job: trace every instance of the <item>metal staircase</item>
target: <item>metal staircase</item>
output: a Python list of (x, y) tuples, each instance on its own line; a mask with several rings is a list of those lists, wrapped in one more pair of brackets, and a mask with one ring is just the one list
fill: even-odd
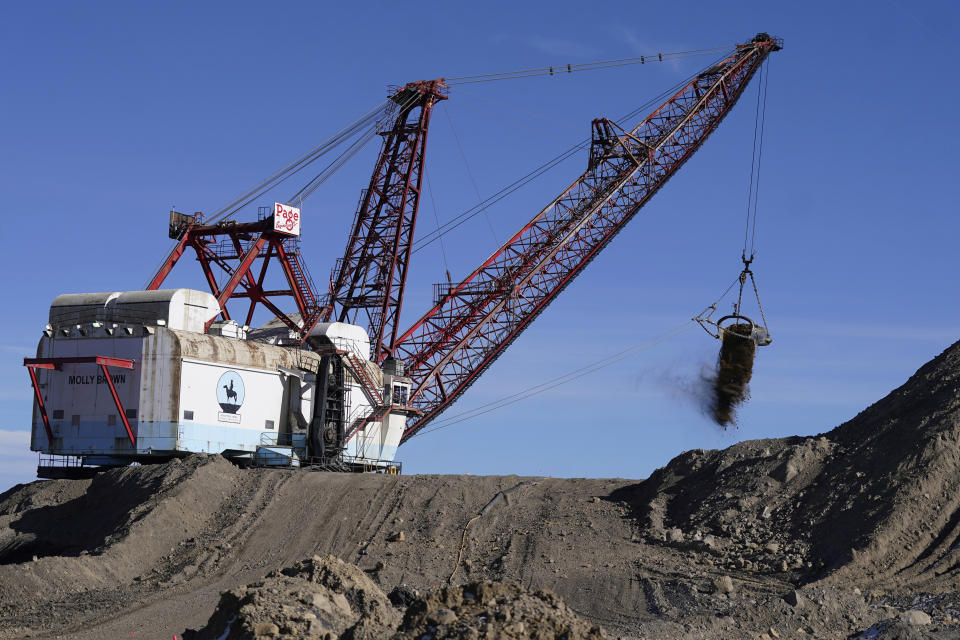
[(374, 407), (379, 407), (383, 405), (383, 396), (382, 389), (372, 380), (366, 367), (367, 360), (363, 359), (352, 351), (345, 350), (340, 354), (344, 362), (361, 386), (365, 394), (371, 402)]

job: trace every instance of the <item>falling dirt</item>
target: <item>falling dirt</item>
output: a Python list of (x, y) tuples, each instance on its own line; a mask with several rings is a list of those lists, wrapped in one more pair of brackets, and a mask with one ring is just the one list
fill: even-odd
[(752, 325), (747, 324), (732, 324), (722, 331), (722, 343), (715, 372), (711, 377), (713, 396), (710, 403), (710, 415), (719, 426), (735, 425), (737, 407), (749, 399), (749, 385), (752, 375), (756, 344), (751, 336)]
[[(687, 451), (644, 480), (542, 478), (515, 491), (463, 530), (494, 496), (525, 482), (517, 477), (355, 475), (283, 470), (240, 470), (218, 456), (196, 456), (166, 464), (113, 470), (89, 480), (37, 482), (0, 494), (0, 637), (180, 639), (187, 629), (223, 633), (233, 623), (244, 637), (280, 637), (287, 627), (293, 637), (471, 637), (556, 637), (556, 628), (527, 625), (555, 611), (559, 624), (626, 639), (739, 640), (772, 638), (939, 639), (960, 637), (960, 342), (920, 369), (908, 382), (845, 424), (821, 435), (743, 442), (722, 451)], [(463, 538), (464, 556), (452, 585), (447, 585)], [(486, 588), (496, 596), (471, 601)]]

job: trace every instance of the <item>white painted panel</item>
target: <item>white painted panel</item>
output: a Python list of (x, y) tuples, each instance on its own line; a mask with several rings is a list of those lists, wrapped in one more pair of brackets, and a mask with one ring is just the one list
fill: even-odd
[(140, 389), (140, 409), (139, 418), (141, 422), (172, 423), (178, 420), (178, 402), (179, 380), (175, 379), (178, 368), (178, 348), (176, 336), (166, 329), (159, 329), (152, 335), (146, 336), (143, 340), (142, 362), (139, 367), (141, 372)]
[(399, 446), (401, 437), (406, 426), (406, 416), (396, 412), (390, 412), (385, 421), (388, 425), (383, 434), (383, 449), (385, 453), (393, 451)]
[(275, 203), (274, 208), (274, 230), (292, 236), (299, 236), (301, 223), (301, 209), (297, 207), (287, 206), (280, 203)]
[[(81, 451), (91, 449), (91, 437), (109, 444), (111, 438), (128, 438), (100, 365), (93, 364), (64, 364), (61, 370), (37, 370), (38, 380), (45, 402), (55, 438), (63, 438), (65, 448)], [(139, 399), (142, 339), (137, 337), (43, 338), (38, 349), (38, 357), (70, 358), (75, 357), (107, 356), (135, 360), (134, 370), (108, 368), (123, 408), (139, 411)], [(31, 449), (47, 451), (49, 447), (39, 411), (35, 411)]]
[(202, 424), (218, 424), (261, 432), (266, 430), (266, 421), (270, 420), (278, 427), (281, 423), (284, 389), (284, 381), (280, 373), (235, 366), (227, 366), (206, 362), (183, 359), (181, 373), (181, 411), (194, 411), (193, 421)]

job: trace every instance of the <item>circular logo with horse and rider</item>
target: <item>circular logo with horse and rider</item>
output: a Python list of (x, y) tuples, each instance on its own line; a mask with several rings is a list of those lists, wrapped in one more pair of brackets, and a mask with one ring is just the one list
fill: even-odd
[(217, 390), (217, 400), (224, 413), (236, 414), (244, 400), (245, 391), (242, 379), (236, 371), (230, 370), (223, 374), (218, 381)]

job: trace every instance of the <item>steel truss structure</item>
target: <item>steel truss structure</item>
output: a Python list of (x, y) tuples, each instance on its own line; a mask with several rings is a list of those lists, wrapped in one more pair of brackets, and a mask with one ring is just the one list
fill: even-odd
[(523, 227), (459, 284), (447, 286), (434, 307), (396, 339), (394, 357), (403, 359), (414, 384), (412, 404), (424, 414), (409, 421), (401, 442), (408, 440), (456, 400), (578, 274), (597, 255), (701, 145), (731, 109), (768, 55), (781, 47), (780, 41), (762, 33), (725, 59), (702, 72), (631, 130), (626, 132), (607, 120), (594, 121), (589, 169)]
[(399, 107), (393, 127), (382, 133), (384, 140), (369, 186), (363, 191), (343, 258), (338, 261), (331, 282), (330, 302), (332, 310), (326, 317), (367, 327), (371, 340), (372, 359), (379, 362), (391, 354), (396, 338), (421, 193), (427, 135), (432, 109), (437, 102), (446, 98), (446, 85), (441, 79), (409, 83), (390, 96)]
[[(225, 302), (236, 297), (250, 300), (244, 324), (250, 325), (257, 304), (263, 304), (301, 338), (301, 344), (317, 322), (335, 320), (365, 326), (371, 339), (371, 358), (379, 363), (389, 357), (401, 360), (414, 384), (410, 403), (418, 412), (410, 416), (400, 444), (409, 440), (461, 396), (699, 148), (729, 112), (769, 54), (781, 48), (782, 41), (762, 33), (718, 63), (700, 73), (629, 131), (604, 118), (593, 121), (588, 169), (460, 283), (439, 285), (436, 304), (402, 334), (398, 327), (421, 194), (428, 129), (433, 106), (448, 96), (443, 79), (408, 83), (390, 96), (397, 107), (392, 127), (381, 132), (384, 141), (368, 187), (362, 193), (344, 255), (332, 270), (328, 302), (318, 297), (296, 249), (295, 239), (273, 230), (272, 217), (253, 223), (222, 222), (204, 226), (200, 217), (171, 212), (171, 236), (179, 241), (147, 288), (157, 290), (187, 248), (194, 248), (211, 290), (220, 303), (223, 319), (230, 319)], [(290, 289), (264, 290), (264, 277), (272, 258), (281, 264)], [(300, 317), (286, 315), (272, 299), (279, 296), (293, 296)], [(376, 406), (372, 415), (383, 409), (376, 400), (377, 390), (366, 390)], [(220, 287), (214, 269), (219, 269), (227, 281)], [(253, 270), (256, 259), (263, 259), (258, 271)]]
[[(272, 214), (256, 222), (240, 223), (228, 220), (212, 225), (203, 225), (201, 215), (192, 216), (171, 212), (170, 237), (178, 240), (176, 245), (145, 289), (152, 290), (159, 288), (188, 247), (194, 249), (212, 294), (218, 298), (223, 320), (232, 320), (226, 305), (230, 299), (248, 299), (249, 303), (243, 324), (249, 327), (258, 304), (262, 304), (299, 337), (301, 343), (328, 309), (315, 293), (315, 288), (305, 267), (301, 262), (297, 238), (275, 230)], [(289, 288), (277, 290), (264, 289), (265, 278), (270, 264), (274, 260), (280, 264)], [(282, 311), (273, 298), (290, 296), (294, 299), (299, 316), (292, 316)], [(259, 268), (255, 268), (257, 260), (261, 260)]]

